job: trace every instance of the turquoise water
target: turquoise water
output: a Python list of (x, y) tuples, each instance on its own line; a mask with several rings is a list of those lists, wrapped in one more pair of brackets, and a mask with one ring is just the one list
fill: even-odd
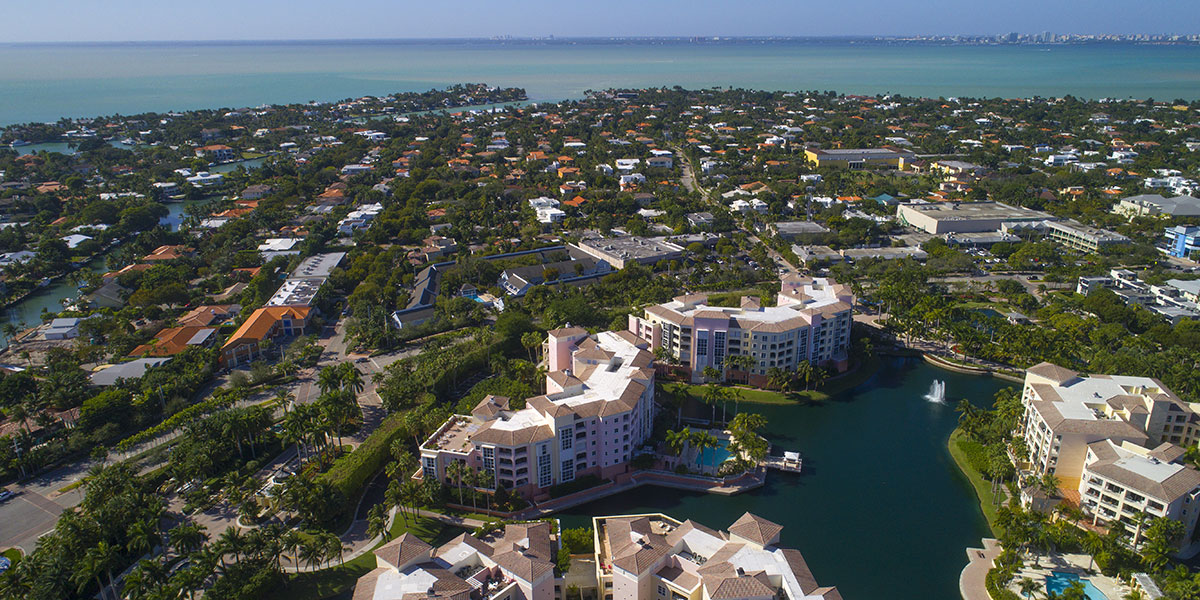
[(961, 46), (852, 44), (848, 42), (698, 45), (639, 42), (604, 44), (507, 45), (482, 41), (450, 42), (346, 42), (60, 45), (0, 45), (0, 124), (56, 120), (63, 116), (84, 116), (328, 100), (401, 91), (422, 91), (465, 81), (525, 87), (533, 101), (582, 97), (584, 90), (621, 86), (725, 86), (777, 90), (835, 90), (846, 93), (896, 93), (927, 96), (1044, 96), (1200, 98), (1200, 47), (1114, 45), (1048, 46)]
[(728, 449), (728, 441), (723, 440), (719, 446), (715, 448), (709, 448), (697, 455), (695, 463), (697, 468), (704, 467), (718, 467), (727, 459), (732, 455)]
[(1053, 592), (1060, 594), (1064, 591), (1075, 581), (1083, 581), (1085, 594), (1088, 600), (1109, 600), (1106, 596), (1087, 579), (1082, 579), (1076, 574), (1061, 572), (1054, 572), (1050, 575), (1046, 576), (1045, 587), (1046, 592)]
[[(800, 451), (804, 457), (803, 474), (771, 472), (763, 489), (729, 497), (646, 487), (586, 504), (559, 515), (565, 527), (589, 526), (592, 515), (662, 512), (724, 529), (747, 510), (783, 525), (782, 543), (801, 550), (819, 585), (836, 585), (846, 599), (949, 600), (959, 597), (958, 578), (966, 562), (965, 548), (978, 547), (988, 531), (972, 487), (955, 466), (946, 448), (947, 438), (958, 422), (954, 406), (963, 397), (982, 407), (991, 404), (995, 391), (1009, 384), (997, 380), (942, 371), (916, 360), (895, 359), (887, 363), (869, 383), (813, 406), (749, 405), (743, 402), (740, 408), (762, 414), (769, 422), (764, 433), (776, 451)], [(947, 404), (930, 403), (922, 398), (935, 378), (946, 382)]]

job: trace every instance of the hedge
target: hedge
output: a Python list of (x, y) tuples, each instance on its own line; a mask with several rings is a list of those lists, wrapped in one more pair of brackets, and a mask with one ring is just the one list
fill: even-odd
[(402, 432), (402, 414), (397, 413), (386, 418), (375, 431), (368, 436), (365, 441), (351, 452), (337, 459), (326, 473), (321, 476), (323, 480), (331, 484), (349, 499), (354, 499), (373, 475), (382, 469), (391, 456), (390, 449), (394, 441), (399, 438)]

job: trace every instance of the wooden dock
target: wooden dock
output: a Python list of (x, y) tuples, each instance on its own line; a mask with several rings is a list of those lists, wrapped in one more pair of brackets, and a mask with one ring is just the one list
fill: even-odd
[(798, 473), (802, 472), (802, 459), (798, 453), (794, 452), (785, 452), (783, 456), (769, 456), (763, 460), (763, 466), (771, 469), (775, 469), (788, 472)]

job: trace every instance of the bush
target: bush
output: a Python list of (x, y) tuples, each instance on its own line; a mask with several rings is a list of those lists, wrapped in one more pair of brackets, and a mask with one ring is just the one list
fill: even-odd
[(391, 445), (402, 433), (402, 415), (395, 414), (390, 416), (359, 446), (352, 452), (337, 459), (332, 466), (320, 479), (331, 484), (348, 499), (355, 499), (368, 479), (381, 469), (389, 459)]
[(593, 529), (589, 527), (563, 529), (561, 539), (561, 544), (572, 554), (585, 554), (594, 552), (594, 542)]

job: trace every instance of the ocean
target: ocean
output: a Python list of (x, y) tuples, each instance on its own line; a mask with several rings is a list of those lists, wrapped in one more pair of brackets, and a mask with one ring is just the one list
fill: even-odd
[(30, 44), (0, 45), (0, 125), (74, 117), (331, 100), (406, 91), (420, 91), (466, 82), (525, 88), (534, 102), (581, 98), (585, 90), (615, 87), (678, 86), (693, 88), (720, 86), (774, 90), (829, 90), (857, 94), (893, 93), (922, 96), (1009, 97), (1074, 95), (1087, 98), (1200, 99), (1200, 47), (1114, 44), (1023, 46), (895, 45), (841, 41), (700, 44), (640, 42), (519, 44), (466, 41), (408, 41), (229, 43)]

